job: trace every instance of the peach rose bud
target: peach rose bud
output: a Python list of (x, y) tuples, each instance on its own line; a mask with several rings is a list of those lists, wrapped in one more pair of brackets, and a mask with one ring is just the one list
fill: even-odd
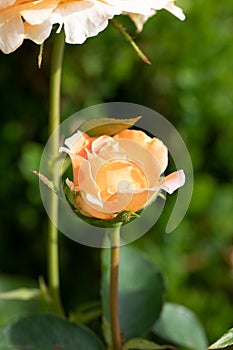
[(183, 170), (176, 171), (165, 177), (161, 177), (168, 164), (168, 150), (161, 140), (150, 137), (140, 130), (129, 130), (127, 129), (120, 132), (112, 137), (107, 135), (103, 135), (98, 137), (90, 137), (79, 130), (65, 141), (64, 146), (60, 148), (59, 152), (65, 152), (70, 156), (73, 170), (73, 182), (68, 179), (65, 181), (72, 192), (75, 204), (78, 210), (84, 215), (101, 219), (108, 220), (112, 219), (120, 213), (127, 211), (136, 212), (144, 208), (154, 200), (162, 189), (171, 194), (178, 188), (184, 185), (185, 181), (185, 176)]

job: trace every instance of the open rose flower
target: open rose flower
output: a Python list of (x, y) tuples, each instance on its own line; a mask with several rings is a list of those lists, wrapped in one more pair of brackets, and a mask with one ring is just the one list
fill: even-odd
[(150, 17), (155, 14), (156, 11), (164, 8), (182, 20), (184, 19), (184, 15), (181, 9), (174, 5), (174, 0), (77, 0), (15, 0), (0, 0), (0, 50), (5, 53), (9, 53), (14, 51), (22, 44), (24, 39), (29, 39), (38, 44), (42, 44), (49, 36), (54, 24), (59, 24), (58, 33), (64, 25), (65, 39), (67, 43), (76, 44), (81, 44), (89, 37), (95, 36), (107, 27), (108, 20), (119, 14), (126, 14), (130, 16), (137, 26), (138, 31), (142, 30), (144, 22)]
[(68, 153), (71, 159), (73, 171), (73, 181), (67, 179), (66, 182), (72, 192), (77, 209), (84, 215), (106, 220), (112, 219), (121, 212), (126, 211), (136, 212), (142, 209), (154, 200), (160, 190), (164, 190), (170, 194), (183, 185), (185, 181), (184, 171), (180, 170), (175, 172), (165, 177), (161, 176), (167, 167), (168, 161), (168, 152), (167, 148), (159, 139), (150, 137), (143, 132), (138, 130), (129, 130), (128, 129), (120, 132), (112, 137), (105, 135), (93, 138), (78, 130), (73, 136), (65, 140), (64, 147), (60, 147), (60, 152), (64, 152)]

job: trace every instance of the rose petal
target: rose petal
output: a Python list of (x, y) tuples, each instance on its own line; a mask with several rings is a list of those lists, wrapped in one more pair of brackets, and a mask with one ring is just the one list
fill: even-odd
[(106, 161), (111, 160), (122, 159), (120, 160), (125, 160), (129, 159), (124, 149), (121, 148), (118, 141), (117, 141), (113, 138), (109, 136), (104, 135), (97, 138), (97, 139), (92, 142), (92, 152), (95, 157), (99, 157), (105, 160)]
[(134, 141), (126, 139), (118, 139), (118, 141), (121, 147), (124, 151), (127, 156), (129, 161), (133, 162), (136, 166), (140, 168), (141, 170), (145, 175), (147, 179), (148, 186), (151, 187), (158, 183), (160, 177), (161, 171), (160, 165), (157, 160), (153, 155), (153, 154), (140, 144)]
[(65, 152), (69, 154), (79, 154), (83, 149), (89, 145), (92, 140), (88, 135), (78, 130), (77, 132), (76, 132), (70, 137), (66, 139), (65, 138), (64, 145), (67, 147), (61, 147), (59, 148), (59, 152)]
[(15, 16), (15, 12), (11, 9), (12, 10), (5, 11), (1, 13), (0, 14), (0, 50), (4, 52), (6, 54), (10, 53), (17, 49), (23, 42), (24, 36), (24, 27), (23, 22), (19, 14)]
[(6, 7), (11, 5), (15, 3), (15, 0), (1, 0), (0, 5), (0, 10), (2, 8), (6, 8)]
[(100, 207), (94, 207), (94, 205), (90, 205), (80, 192), (75, 197), (75, 201), (77, 208), (79, 208), (81, 213), (84, 215), (93, 217), (105, 220), (109, 220), (115, 217), (116, 215), (115, 213), (111, 213), (103, 212), (101, 211)]
[[(122, 139), (120, 138), (127, 139), (133, 141), (138, 144), (142, 147), (144, 148), (152, 154), (160, 168), (160, 172), (159, 175), (163, 173), (165, 170), (167, 166), (168, 162), (168, 153), (167, 148), (163, 143), (162, 141), (156, 138), (151, 138), (143, 132), (139, 130), (125, 130), (121, 132), (114, 136), (115, 139)], [(142, 161), (143, 161), (143, 157), (137, 157)], [(136, 152), (136, 148), (135, 151), (135, 157), (137, 158)], [(153, 176), (156, 176), (155, 172)]]
[[(89, 161), (84, 160), (79, 170), (79, 187), (84, 201), (86, 201), (86, 207), (90, 207), (95, 211), (108, 214), (118, 213), (124, 210), (139, 210), (148, 202), (148, 193), (143, 193), (135, 197), (131, 188), (147, 187), (148, 185), (146, 176), (136, 164), (117, 160), (106, 162), (98, 158), (94, 158)], [(128, 190), (122, 193), (119, 191), (123, 188)], [(92, 211), (88, 211), (88, 214), (92, 215)]]
[(183, 170), (179, 170), (179, 171), (174, 172), (165, 177), (160, 183), (160, 188), (171, 194), (178, 188), (183, 186), (185, 182), (185, 175)]
[(78, 184), (80, 191), (83, 192), (85, 197), (89, 196), (93, 198), (95, 198), (96, 199), (92, 201), (98, 202), (100, 206), (102, 206), (101, 202), (100, 189), (95, 180), (95, 174), (92, 173), (96, 170), (97, 172), (99, 168), (102, 164), (100, 159), (96, 158), (92, 162), (88, 161), (85, 159), (83, 159), (78, 172), (75, 176), (74, 181), (76, 181)]
[(108, 19), (112, 18), (116, 15), (122, 12), (118, 9), (98, 1), (94, 2), (84, 1), (77, 1), (79, 2), (66, 3), (58, 8), (54, 13), (57, 16), (54, 22), (64, 23), (64, 27), (66, 38), (66, 42), (72, 44), (81, 44), (88, 38), (96, 35), (107, 27), (108, 23)]
[[(122, 0), (106, 0), (107, 3), (115, 7), (118, 7), (123, 12), (131, 13), (135, 13), (147, 16), (150, 15), (152, 9), (156, 6), (161, 3), (161, 1), (149, 0), (143, 0), (145, 1), (137, 0), (126, 0), (128, 1)], [(162, 0), (163, 3), (169, 1), (167, 0)]]
[(142, 31), (143, 29), (144, 24), (149, 18), (153, 16), (156, 12), (155, 10), (151, 10), (151, 14), (146, 16), (144, 15), (132, 13), (128, 13), (128, 15), (134, 23), (137, 29), (137, 31), (138, 33)]
[[(156, 0), (149, 3), (148, 4), (149, 8), (145, 11), (145, 6), (144, 7), (143, 11), (135, 11), (136, 7), (135, 7), (124, 14), (130, 15), (129, 16), (136, 26), (137, 30), (137, 32), (141, 32), (143, 28), (145, 22), (157, 12), (157, 10), (165, 9), (181, 20), (185, 20), (185, 16), (182, 10), (178, 7), (174, 5), (174, 1), (172, 0)], [(145, 5), (144, 1), (143, 5)]]
[(51, 0), (49, 1), (38, 1), (36, 2), (34, 1), (23, 4), (20, 6), (18, 6), (20, 10), (20, 13), (23, 17), (26, 22), (32, 25), (37, 25), (42, 23), (46, 20), (48, 20), (52, 13), (59, 3), (59, 0)]
[(25, 38), (29, 39), (36, 43), (40, 45), (41, 44), (48, 38), (50, 34), (52, 29), (52, 25), (50, 21), (48, 20), (49, 21), (44, 21), (42, 24), (38, 25), (31, 25), (27, 23), (24, 24), (25, 34)]
[[(156, 192), (162, 189), (171, 194), (178, 188), (183, 186), (185, 182), (185, 175), (183, 171), (184, 170), (180, 170), (170, 174), (158, 182), (156, 186), (151, 187), (147, 187), (135, 189), (131, 189), (131, 193), (135, 194), (139, 194), (144, 192), (147, 191), (152, 192)], [(129, 193), (129, 190), (125, 189), (121, 189), (119, 193)]]
[(165, 9), (171, 13), (182, 21), (185, 20), (185, 16), (182, 10), (183, 9), (181, 9), (175, 5), (173, 1), (169, 1), (167, 5), (166, 4)]

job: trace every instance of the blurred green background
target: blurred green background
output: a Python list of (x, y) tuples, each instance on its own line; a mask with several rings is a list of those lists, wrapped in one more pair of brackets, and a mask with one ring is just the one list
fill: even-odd
[[(64, 119), (80, 109), (99, 103), (117, 101), (141, 104), (159, 112), (177, 128), (187, 145), (193, 162), (195, 186), (190, 207), (183, 221), (172, 234), (164, 234), (165, 228), (175, 197), (168, 198), (164, 212), (154, 228), (135, 244), (152, 258), (165, 274), (167, 282), (166, 300), (183, 304), (195, 311), (206, 330), (210, 343), (223, 334), (233, 324), (233, 185), (232, 181), (233, 165), (233, 47), (233, 7), (230, 1), (224, 0), (220, 2), (183, 0), (179, 2), (188, 18), (182, 23), (165, 11), (161, 11), (147, 22), (142, 33), (136, 36), (136, 41), (152, 62), (151, 66), (142, 63), (130, 46), (112, 25), (96, 37), (89, 39), (81, 46), (66, 45), (65, 52), (62, 88), (62, 115)], [(0, 185), (0, 289), (4, 290), (16, 284), (14, 275), (20, 283), (23, 278), (29, 285), (31, 279), (37, 280), (39, 275), (46, 275), (46, 236), (47, 218), (41, 202), (37, 178), (31, 173), (31, 169), (38, 169), (42, 150), (47, 140), (48, 92), (50, 53), (52, 42), (52, 37), (45, 43), (42, 69), (37, 68), (38, 46), (27, 40), (15, 53), (8, 55), (0, 54), (0, 96), (1, 118), (0, 138), (1, 160)], [(67, 309), (73, 309), (81, 302), (98, 299), (100, 266), (98, 249), (82, 246), (61, 235), (60, 242), (62, 295)], [(0, 308), (0, 324), (14, 314), (14, 310), (7, 315), (1, 301)], [(120, 20), (134, 36), (134, 26), (127, 17)]]

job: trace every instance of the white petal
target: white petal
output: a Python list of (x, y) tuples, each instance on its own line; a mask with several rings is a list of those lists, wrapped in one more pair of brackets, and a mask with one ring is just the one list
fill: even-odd
[(181, 20), (183, 21), (185, 18), (185, 16), (182, 10), (183, 9), (181, 9), (175, 5), (174, 5), (173, 1), (170, 1), (165, 7), (165, 9)]
[(160, 188), (171, 194), (178, 188), (183, 186), (185, 182), (185, 175), (183, 171), (184, 170), (179, 170), (170, 174), (167, 176), (162, 180)]
[(112, 5), (113, 6), (118, 7), (124, 12), (140, 14), (145, 16), (149, 16), (151, 14), (151, 10), (154, 9), (158, 9), (163, 8), (166, 4), (168, 0), (143, 0), (145, 1), (139, 0), (126, 0), (128, 1), (122, 0), (106, 0), (107, 3)]
[(90, 205), (90, 203), (96, 205), (101, 208), (103, 207), (103, 202), (98, 197), (94, 197), (94, 196), (88, 193), (81, 193), (85, 195), (85, 198)]
[(125, 152), (120, 146), (118, 141), (117, 141), (113, 138), (109, 136), (103, 135), (94, 140), (92, 144), (92, 151), (94, 156), (99, 157), (105, 160), (105, 161), (112, 160), (120, 159), (123, 160), (127, 160), (128, 158), (127, 154)]
[[(145, 2), (141, 3), (141, 9), (140, 7), (140, 3), (138, 7), (137, 3), (133, 4), (132, 3), (132, 7), (127, 7), (131, 10), (125, 10), (125, 7), (124, 9), (131, 19), (132, 19), (136, 26), (138, 32), (142, 31), (144, 23), (152, 16), (156, 13), (157, 10), (165, 9), (181, 20), (185, 20), (185, 16), (182, 10), (178, 7), (174, 5), (174, 1), (172, 0), (154, 0)], [(111, 1), (114, 2), (114, 0)]]
[(14, 51), (23, 43), (24, 37), (24, 27), (23, 22), (20, 16), (15, 16), (13, 12), (11, 11), (6, 11), (0, 14), (0, 50), (4, 52), (6, 54), (10, 53)]
[(61, 147), (59, 148), (59, 152), (65, 152), (69, 154), (71, 153), (74, 154), (80, 150), (80, 143), (82, 146), (85, 142), (85, 139), (82, 132), (78, 130), (77, 132), (76, 132), (70, 137), (66, 139), (65, 138), (64, 145), (67, 147)]
[(81, 1), (76, 2), (71, 4), (67, 3), (57, 9), (54, 15), (58, 17), (53, 19), (60, 23), (64, 22), (64, 26), (66, 38), (66, 42), (72, 44), (81, 44), (88, 38), (96, 35), (107, 27), (108, 23), (108, 19), (113, 18), (115, 14), (119, 14), (122, 12), (117, 8), (113, 7), (97, 1), (95, 2)]
[(52, 29), (52, 25), (50, 21), (48, 19), (46, 22), (45, 20), (42, 24), (38, 25), (30, 25), (26, 23), (25, 22), (24, 28), (25, 26), (25, 38), (29, 39), (36, 43), (40, 45), (41, 44), (48, 38), (50, 34)]
[(56, 8), (59, 1), (57, 0), (49, 0), (51, 1), (46, 1), (46, 4), (43, 3), (43, 1), (38, 3), (34, 2), (27, 4), (24, 5), (25, 9), (20, 10), (20, 13), (23, 17), (25, 21), (32, 25), (37, 25), (42, 23), (46, 20), (48, 20), (55, 8)]
[(151, 14), (146, 16), (144, 15), (139, 14), (131, 13), (128, 14), (131, 19), (134, 23), (137, 29), (137, 32), (141, 32), (143, 28), (145, 22), (152, 16), (157, 12), (155, 10), (151, 10)]

